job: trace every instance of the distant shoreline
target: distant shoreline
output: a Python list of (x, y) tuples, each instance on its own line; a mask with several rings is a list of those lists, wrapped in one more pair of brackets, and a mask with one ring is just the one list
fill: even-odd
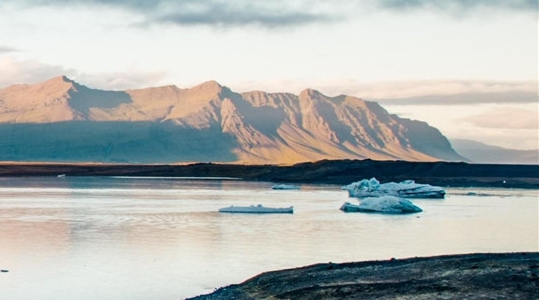
[(68, 176), (139, 176), (162, 177), (189, 177), (194, 178), (207, 177), (235, 178), (252, 181), (263, 181), (297, 183), (332, 184), (348, 184), (362, 179), (376, 177), (380, 182), (397, 181), (412, 179), (420, 183), (425, 183), (445, 187), (479, 187), (522, 188), (539, 189), (539, 165), (472, 164), (459, 162), (416, 162), (394, 161), (352, 160), (324, 160), (316, 162), (295, 164), (290, 166), (268, 165), (246, 165), (215, 163), (170, 164), (113, 164), (91, 163), (54, 163), (12, 162), (0, 162), (0, 177), (39, 176), (57, 176), (61, 174)]

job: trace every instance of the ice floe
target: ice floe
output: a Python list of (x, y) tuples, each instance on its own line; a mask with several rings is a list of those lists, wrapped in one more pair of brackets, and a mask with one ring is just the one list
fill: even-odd
[(293, 213), (293, 206), (287, 207), (266, 207), (260, 204), (256, 205), (244, 206), (232, 206), (226, 207), (219, 209), (219, 212), (224, 213), (259, 213), (257, 214), (266, 213)]
[(272, 189), (277, 190), (296, 190), (300, 189), (300, 187), (295, 185), (289, 184), (276, 184), (272, 186)]
[(404, 198), (445, 198), (445, 190), (441, 187), (424, 184), (415, 183), (414, 180), (407, 180), (397, 183), (393, 182), (381, 183), (375, 178), (371, 178), (352, 183), (341, 188), (343, 190), (347, 190), (350, 197), (355, 197), (360, 198), (371, 197), (392, 196)]
[(340, 209), (345, 212), (374, 212), (390, 214), (398, 214), (415, 213), (420, 212), (423, 210), (412, 203), (412, 202), (406, 199), (400, 198), (393, 196), (383, 196), (381, 197), (374, 197), (364, 198), (359, 201), (359, 205), (354, 204), (346, 202), (342, 205)]

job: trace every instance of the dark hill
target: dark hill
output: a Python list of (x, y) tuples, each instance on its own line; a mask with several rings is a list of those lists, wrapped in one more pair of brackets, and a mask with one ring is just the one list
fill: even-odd
[(68, 176), (153, 176), (176, 177), (229, 177), (250, 180), (303, 183), (348, 184), (366, 178), (374, 177), (382, 182), (412, 179), (417, 182), (443, 186), (475, 186), (500, 187), (539, 188), (539, 165), (508, 165), (456, 163), (450, 162), (416, 162), (394, 161), (352, 160), (325, 160), (312, 163), (303, 163), (290, 166), (198, 163), (186, 165), (144, 165), (110, 164), (0, 164), (0, 176), (55, 176), (62, 173)]

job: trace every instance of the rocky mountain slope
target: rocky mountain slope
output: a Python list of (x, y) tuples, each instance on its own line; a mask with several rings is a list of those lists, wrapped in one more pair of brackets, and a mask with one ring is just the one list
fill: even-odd
[(389, 114), (379, 104), (348, 96), (329, 97), (314, 90), (306, 89), (299, 94), (254, 92), (236, 93), (212, 80), (186, 90), (173, 86), (166, 86), (124, 91), (107, 91), (88, 88), (65, 77), (61, 76), (36, 85), (14, 85), (0, 90), (0, 161), (71, 161), (151, 163), (194, 162), (206, 161), (251, 164), (285, 164), (326, 159), (358, 159), (428, 161), (442, 160), (457, 161), (465, 160), (453, 150), (448, 140), (436, 129), (423, 122), (405, 119)]

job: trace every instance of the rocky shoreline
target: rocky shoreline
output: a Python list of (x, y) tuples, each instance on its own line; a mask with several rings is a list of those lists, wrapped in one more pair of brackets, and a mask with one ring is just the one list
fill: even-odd
[(189, 298), (193, 300), (209, 300), (232, 299), (240, 300), (283, 299), (342, 299), (417, 299), (536, 299), (539, 294), (539, 252), (524, 252), (522, 253), (482, 253), (374, 261), (344, 263), (340, 264), (324, 263), (298, 268), (263, 273), (239, 284), (235, 284), (220, 288), (210, 294)]

